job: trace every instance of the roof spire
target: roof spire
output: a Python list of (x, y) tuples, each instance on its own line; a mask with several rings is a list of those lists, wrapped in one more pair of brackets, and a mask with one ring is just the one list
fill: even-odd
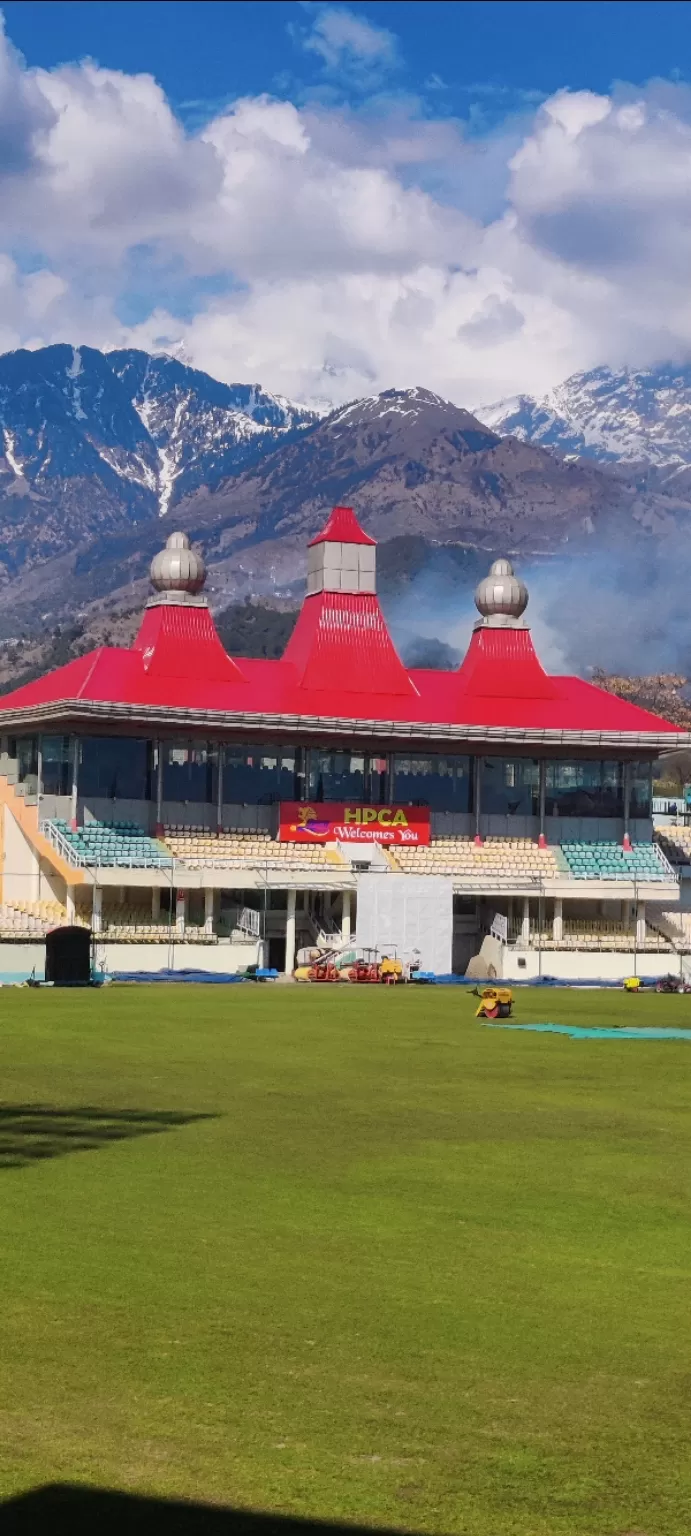
[(468, 651), (457, 673), (463, 694), (483, 698), (550, 700), (556, 698), (555, 683), (545, 672), (535, 652), (531, 634), (523, 615), (528, 602), (527, 587), (514, 573), (511, 563), (507, 559), (501, 558), (494, 561), (487, 576), (477, 586), (474, 599), (481, 617), (475, 624)]
[(522, 629), (526, 627), (523, 615), (528, 603), (528, 591), (523, 581), (515, 576), (513, 567), (507, 559), (501, 557), (492, 563), (488, 576), (480, 581), (475, 591), (475, 604), (481, 616), (481, 620), (476, 622), (475, 628), (505, 628)]
[(307, 593), (298, 620), (284, 652), (284, 660), (295, 667), (301, 687), (333, 692), (411, 694), (417, 692), (393, 645), (376, 593), (375, 541), (363, 532), (351, 508), (334, 508), (323, 531), (308, 545)]
[(148, 607), (165, 605), (207, 607), (207, 599), (200, 595), (206, 579), (206, 567), (202, 556), (191, 549), (189, 537), (183, 532), (174, 532), (168, 538), (164, 549), (153, 558), (150, 569), (150, 580), (157, 594), (148, 601)]
[(376, 541), (367, 535), (360, 526), (352, 507), (334, 507), (324, 528), (308, 545), (307, 596), (322, 592), (376, 593)]

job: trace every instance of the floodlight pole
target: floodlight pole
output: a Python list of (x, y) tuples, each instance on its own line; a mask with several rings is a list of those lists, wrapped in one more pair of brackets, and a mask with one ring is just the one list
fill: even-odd
[(169, 969), (174, 972), (175, 966), (175, 949), (173, 919), (173, 906), (172, 908), (175, 869), (175, 858), (173, 857), (171, 865), (170, 876), (169, 907)]
[(544, 889), (542, 877), (541, 876), (539, 881), (538, 904), (538, 977), (541, 978), (542, 974), (542, 924), (544, 920)]

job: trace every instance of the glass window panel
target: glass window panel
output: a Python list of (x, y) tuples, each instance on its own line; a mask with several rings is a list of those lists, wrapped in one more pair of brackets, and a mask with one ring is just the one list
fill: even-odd
[(370, 756), (367, 761), (367, 798), (374, 805), (386, 804), (388, 799), (388, 761), (386, 756)]
[(576, 760), (574, 761), (548, 762), (546, 766), (546, 787), (545, 808), (547, 816), (569, 816), (602, 818), (623, 816), (623, 765), (614, 760)]
[(228, 746), (224, 749), (223, 785), (223, 799), (226, 804), (261, 804), (274, 803), (282, 799), (290, 800), (300, 797), (301, 768), (299, 749), (289, 746), (252, 745)]
[(80, 795), (100, 798), (141, 800), (151, 798), (151, 784), (152, 744), (143, 739), (110, 737), (83, 737), (80, 743), (80, 757), (78, 787)]
[(42, 793), (47, 795), (66, 796), (71, 792), (71, 753), (69, 736), (43, 736), (41, 744), (42, 784)]
[(433, 810), (466, 813), (472, 809), (471, 764), (469, 757), (414, 754), (395, 754), (393, 761), (393, 803), (426, 805)]
[(203, 804), (213, 803), (216, 795), (216, 778), (217, 748), (205, 742), (191, 741), (183, 743), (168, 744), (163, 747), (163, 800)]
[(309, 799), (317, 802), (340, 801), (363, 801), (365, 797), (365, 755), (345, 751), (334, 751), (312, 748), (309, 754)]
[(480, 806), (483, 814), (534, 816), (539, 815), (539, 760), (529, 758), (487, 757), (482, 759)]
[(634, 762), (630, 765), (630, 792), (629, 813), (631, 818), (650, 818), (652, 809), (652, 766), (650, 762)]
[(16, 752), (18, 767), (18, 783), (25, 783), (36, 789), (38, 781), (38, 738), (34, 736), (17, 737), (16, 746)]

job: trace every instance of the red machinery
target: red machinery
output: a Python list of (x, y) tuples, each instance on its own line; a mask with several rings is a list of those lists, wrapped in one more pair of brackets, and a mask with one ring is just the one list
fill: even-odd
[(325, 955), (315, 964), (311, 966), (308, 972), (308, 980), (311, 982), (340, 982), (341, 978), (339, 973), (331, 957)]
[(381, 979), (381, 973), (377, 950), (363, 950), (362, 954), (358, 956), (354, 964), (349, 971), (349, 978), (351, 982), (367, 984), (379, 983)]

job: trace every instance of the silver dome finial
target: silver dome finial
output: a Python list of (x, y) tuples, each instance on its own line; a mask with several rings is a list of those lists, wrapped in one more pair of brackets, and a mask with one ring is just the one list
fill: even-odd
[(528, 592), (524, 583), (516, 577), (510, 561), (502, 558), (494, 561), (487, 577), (480, 581), (475, 592), (475, 605), (482, 616), (481, 624), (494, 627), (524, 627), (523, 614), (528, 602)]
[(188, 536), (181, 532), (174, 532), (167, 539), (165, 549), (159, 552), (152, 561), (150, 569), (151, 583), (159, 594), (176, 594), (179, 601), (184, 601), (185, 597), (194, 597), (202, 590), (206, 577), (206, 568), (202, 556), (191, 549)]

